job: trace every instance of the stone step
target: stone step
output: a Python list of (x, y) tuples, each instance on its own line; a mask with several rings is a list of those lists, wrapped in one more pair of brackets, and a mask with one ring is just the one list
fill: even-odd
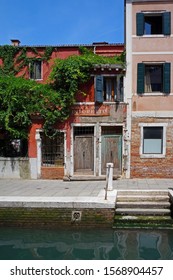
[[(63, 177), (63, 181), (105, 181), (105, 186), (106, 184), (106, 175), (98, 176), (88, 174), (84, 175), (79, 173), (78, 175), (74, 175), (70, 177), (65, 176)], [(113, 176), (113, 180), (117, 180), (120, 176)]]
[(160, 195), (154, 196), (148, 195), (142, 196), (144, 195), (137, 195), (139, 196), (135, 195), (117, 195), (116, 202), (133, 202), (138, 201), (142, 202), (147, 201), (153, 201), (168, 202), (169, 200), (169, 196), (165, 195), (167, 196)]
[(156, 216), (151, 215), (145, 216), (147, 215), (132, 215), (134, 216), (126, 215), (115, 215), (115, 217), (114, 217), (116, 221), (123, 220), (123, 221), (136, 220), (136, 222), (146, 221), (149, 222), (147, 221), (154, 222), (152, 221), (157, 222), (155, 221), (159, 222), (161, 221), (163, 222), (167, 222), (165, 223), (169, 222), (173, 223), (173, 218), (172, 220), (171, 216), (156, 215)]
[(166, 201), (161, 202), (155, 201), (157, 202), (149, 201), (139, 201), (131, 202), (127, 202), (121, 201), (123, 202), (117, 202), (116, 204), (116, 208), (134, 208), (132, 209), (139, 208), (147, 208), (160, 209), (167, 208), (165, 209), (170, 209), (170, 203), (168, 201), (164, 202)]
[(137, 216), (133, 215), (135, 216), (126, 215), (128, 216), (122, 215), (116, 215), (114, 221), (113, 229), (114, 228), (150, 228), (169, 229), (173, 229), (173, 219), (169, 216), (158, 216), (160, 215), (154, 216), (145, 216), (141, 215)]
[(134, 208), (136, 209), (128, 208), (117, 208), (115, 211), (115, 215), (145, 215), (145, 216), (152, 215), (156, 215), (154, 216), (158, 215), (162, 216), (163, 215), (171, 215), (171, 213), (170, 209), (160, 209), (146, 208), (148, 209), (144, 208)]
[(169, 195), (169, 194), (168, 190), (118, 190), (118, 195), (122, 195), (120, 196), (126, 195), (124, 196), (129, 195), (133, 195), (136, 196), (134, 195), (138, 196), (139, 195), (146, 196), (144, 195), (148, 196), (165, 195)]

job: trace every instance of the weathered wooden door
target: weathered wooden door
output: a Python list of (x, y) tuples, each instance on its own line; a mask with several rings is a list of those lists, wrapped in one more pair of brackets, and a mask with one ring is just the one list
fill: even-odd
[(114, 165), (113, 174), (116, 175), (121, 175), (122, 170), (122, 136), (120, 135), (102, 135), (101, 146), (101, 174), (104, 175), (106, 174), (106, 163), (113, 163)]
[(93, 174), (94, 170), (94, 137), (91, 135), (87, 135), (89, 136), (83, 135), (85, 136), (75, 136), (74, 143), (74, 172), (78, 173), (89, 174)]

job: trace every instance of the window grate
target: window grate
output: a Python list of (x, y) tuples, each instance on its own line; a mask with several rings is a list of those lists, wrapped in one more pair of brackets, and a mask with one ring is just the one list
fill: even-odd
[(63, 166), (64, 164), (64, 134), (63, 132), (59, 132), (54, 138), (50, 138), (43, 133), (41, 136), (42, 140), (42, 166), (48, 166), (46, 167), (53, 166)]
[(106, 127), (102, 127), (102, 135), (115, 135), (116, 134), (121, 135), (122, 133), (122, 127), (120, 126), (104, 126)]
[(91, 126), (86, 127), (88, 126), (82, 127), (83, 126), (79, 127), (74, 127), (74, 136), (85, 135), (93, 135), (94, 133), (94, 128), (95, 127)]

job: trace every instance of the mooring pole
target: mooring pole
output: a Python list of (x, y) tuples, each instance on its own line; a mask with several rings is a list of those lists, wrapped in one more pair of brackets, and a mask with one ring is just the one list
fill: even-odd
[(114, 167), (113, 163), (107, 163), (106, 166), (106, 181), (105, 196), (105, 200), (107, 200), (107, 191), (112, 191), (113, 189), (113, 165)]

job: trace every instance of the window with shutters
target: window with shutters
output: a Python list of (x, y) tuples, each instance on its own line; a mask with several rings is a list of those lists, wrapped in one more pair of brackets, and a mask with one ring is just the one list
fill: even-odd
[(150, 35), (171, 35), (171, 13), (169, 12), (160, 12), (150, 13), (148, 12), (144, 13), (140, 12), (142, 13), (137, 13), (136, 20), (136, 22), (137, 36)]
[(124, 97), (123, 96), (123, 77), (121, 76), (104, 76), (100, 75), (95, 77), (95, 101), (99, 103), (108, 102), (123, 101)]
[(30, 79), (37, 80), (38, 80), (42, 79), (42, 61), (38, 60), (33, 60), (30, 64)]
[(138, 94), (147, 93), (170, 93), (170, 75), (171, 67), (170, 63), (165, 63), (157, 64), (153, 63), (149, 64), (142, 63), (138, 63), (137, 76), (137, 92)]

